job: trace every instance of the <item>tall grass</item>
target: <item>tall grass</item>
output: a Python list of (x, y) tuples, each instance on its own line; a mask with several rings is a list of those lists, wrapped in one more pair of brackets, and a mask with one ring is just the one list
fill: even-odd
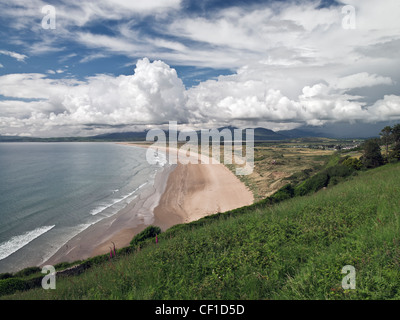
[[(291, 199), (272, 206), (258, 207), (250, 206), (225, 214), (221, 214), (186, 225), (175, 226), (158, 236), (158, 245), (151, 238), (141, 249), (94, 266), (78, 276), (57, 278), (56, 290), (35, 289), (2, 297), (8, 299), (398, 299), (400, 286), (400, 165), (396, 164), (361, 173), (350, 180), (308, 196)], [(344, 276), (341, 271), (346, 264), (356, 268), (356, 290), (342, 290), (341, 283)]]

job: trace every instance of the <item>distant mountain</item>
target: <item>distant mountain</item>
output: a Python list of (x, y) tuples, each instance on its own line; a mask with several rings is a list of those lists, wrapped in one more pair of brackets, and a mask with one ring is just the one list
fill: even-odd
[(17, 136), (1, 136), (0, 134), (0, 141), (6, 142), (6, 141), (8, 142), (17, 141), (21, 140), (21, 137)]
[[(99, 135), (90, 137), (91, 140), (102, 140), (125, 141), (146, 141), (147, 131), (141, 132), (134, 132), (112, 133)], [(271, 130), (263, 128), (254, 128), (254, 137), (255, 141), (259, 141), (282, 140), (288, 139), (288, 137), (279, 133), (277, 133)], [(225, 129), (231, 130), (231, 136), (234, 137), (234, 130), (239, 128), (229, 126), (227, 127), (221, 127), (216, 129), (220, 132)], [(201, 136), (201, 131), (199, 130), (195, 132), (197, 132), (198, 137), (199, 141)], [(170, 132), (169, 134), (176, 137), (178, 133), (174, 132)], [(245, 130), (242, 130), (242, 138), (245, 139)], [(165, 136), (168, 136), (167, 132)]]
[(257, 141), (277, 140), (285, 140), (289, 137), (279, 132), (275, 132), (275, 131), (263, 128), (255, 128), (254, 131), (254, 140)]
[[(269, 129), (261, 128), (254, 128), (254, 140), (257, 141), (269, 141), (284, 140), (289, 138), (279, 133), (277, 133)], [(219, 131), (226, 129), (230, 130), (231, 132), (232, 137), (234, 137), (234, 130), (239, 128), (230, 126), (226, 127), (218, 128)], [(246, 137), (245, 129), (243, 129), (242, 132), (242, 139), (244, 140)]]
[(312, 129), (293, 129), (291, 130), (286, 130), (278, 131), (278, 133), (290, 139), (298, 138), (315, 137), (329, 137), (319, 132), (315, 131)]
[(127, 132), (111, 133), (98, 135), (90, 137), (88, 137), (92, 140), (105, 140), (126, 141), (144, 141), (146, 140), (146, 136), (148, 131), (143, 131), (141, 132)]
[[(276, 132), (272, 130), (259, 127), (254, 129), (254, 141), (278, 141), (302, 138), (343, 138), (328, 127), (326, 128), (308, 126), (304, 126), (299, 128), (290, 130), (284, 130)], [(87, 137), (72, 137), (50, 138), (21, 137), (19, 136), (0, 136), (0, 142), (62, 142), (85, 141), (146, 141), (148, 130), (137, 132), (117, 132), (98, 135)], [(229, 126), (217, 128), (220, 133), (223, 129), (227, 129), (231, 131), (231, 136), (234, 137), (234, 131), (236, 127)], [(169, 132), (170, 137), (177, 136), (177, 132)], [(246, 137), (245, 134), (245, 130), (242, 130), (242, 137), (243, 141)], [(199, 140), (201, 135), (200, 129), (197, 133)], [(166, 135), (168, 138), (168, 134), (166, 131)], [(347, 137), (351, 137), (350, 133)]]
[[(146, 141), (148, 130), (144, 131), (138, 132), (120, 132), (110, 133), (86, 137), (71, 137), (49, 138), (22, 137), (18, 136), (0, 136), (0, 142), (62, 142), (85, 141)], [(263, 128), (254, 128), (254, 141), (278, 141), (297, 138), (308, 137), (315, 137), (318, 135), (304, 132), (300, 130), (294, 130), (275, 132), (271, 130)], [(229, 126), (216, 129), (220, 132), (224, 129), (230, 130), (232, 138), (234, 137), (234, 130), (238, 128)], [(169, 132), (170, 137), (177, 136), (177, 132)], [(245, 130), (242, 130), (242, 139), (246, 139)], [(198, 138), (200, 141), (201, 134), (201, 130), (197, 131)], [(166, 131), (166, 135), (168, 138), (168, 134)]]

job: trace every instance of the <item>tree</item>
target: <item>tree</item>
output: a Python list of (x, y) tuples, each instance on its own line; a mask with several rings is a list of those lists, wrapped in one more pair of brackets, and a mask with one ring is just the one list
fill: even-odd
[(392, 136), (392, 127), (388, 126), (384, 127), (380, 132), (381, 140), (385, 146), (386, 150), (386, 158), (388, 157), (389, 151), (389, 145), (391, 142), (393, 137)]
[(389, 162), (397, 161), (400, 160), (400, 143), (396, 143), (398, 144), (395, 144), (391, 151), (389, 155)]
[(374, 168), (384, 164), (384, 160), (381, 153), (380, 146), (378, 142), (378, 139), (370, 139), (366, 141), (365, 142), (363, 146), (363, 155), (361, 159), (363, 163), (363, 165), (367, 168)]
[(394, 140), (392, 140), (395, 144), (399, 144), (400, 142), (400, 124), (398, 124), (393, 126), (391, 131), (392, 133), (392, 139)]

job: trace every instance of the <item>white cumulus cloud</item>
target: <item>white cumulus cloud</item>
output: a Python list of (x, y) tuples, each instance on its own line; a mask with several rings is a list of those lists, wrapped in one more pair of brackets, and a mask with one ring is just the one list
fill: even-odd
[[(48, 52), (52, 50), (64, 50), (64, 45), (71, 43), (94, 51), (80, 59), (82, 63), (119, 54), (133, 59), (148, 57), (138, 61), (133, 75), (114, 76), (101, 74), (79, 81), (72, 79), (50, 79), (49, 74), (60, 78), (62, 69), (47, 70), (47, 74), (37, 73), (8, 74), (0, 77), (0, 94), (5, 97), (0, 102), (0, 134), (31, 131), (32, 135), (90, 134), (114, 126), (127, 131), (130, 126), (150, 124), (159, 125), (172, 120), (196, 125), (207, 124), (219, 125), (240, 123), (244, 126), (264, 123), (277, 130), (277, 124), (284, 128), (293, 127), (293, 123), (315, 125), (336, 121), (385, 121), (400, 118), (400, 91), (397, 84), (400, 80), (400, 59), (398, 53), (400, 49), (400, 2), (396, 0), (349, 0), (345, 2), (356, 8), (356, 29), (347, 31), (342, 26), (341, 4), (320, 8), (321, 1), (293, 1), (260, 3), (256, 5), (232, 7), (202, 14), (181, 14), (182, 2), (178, 0), (121, 1), (83, 1), (74, 0), (56, 5), (58, 21), (54, 39), (47, 33), (37, 33), (40, 42), (29, 44), (28, 52)], [(201, 82), (186, 90), (176, 71), (169, 65), (230, 69), (232, 74)], [(36, 8), (44, 3), (39, 0), (28, 2), (17, 0), (15, 11), (3, 3), (0, 7), (10, 19), (11, 27), (18, 29), (28, 28), (33, 19), (37, 19)], [(112, 32), (102, 33), (99, 28), (89, 28), (103, 20), (114, 26)], [(0, 54), (7, 55), (24, 62), (28, 56), (1, 49)], [(145, 18), (155, 22), (153, 26), (139, 27)]]
[[(27, 126), (32, 130), (32, 134), (46, 134), (46, 130), (54, 135), (65, 134), (65, 127), (69, 127), (73, 130), (82, 130), (98, 126), (113, 126), (145, 124), (162, 124), (172, 120), (187, 122), (186, 100), (185, 89), (182, 82), (178, 77), (176, 71), (161, 61), (150, 62), (147, 58), (138, 61), (133, 75), (115, 77), (107, 75), (99, 75), (89, 78), (85, 81), (48, 79), (44, 74), (13, 74), (0, 77), (0, 93), (9, 99), (0, 103), (0, 117), (2, 121), (0, 125), (0, 132), (9, 131), (9, 127), (20, 128)], [(18, 101), (14, 98), (30, 99), (34, 101)]]

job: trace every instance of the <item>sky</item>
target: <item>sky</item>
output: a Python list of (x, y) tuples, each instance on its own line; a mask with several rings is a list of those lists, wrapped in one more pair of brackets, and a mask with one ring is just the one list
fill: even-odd
[(381, 125), (400, 122), (400, 1), (396, 0), (323, 0), (293, 0), (285, 1), (235, 0), (231, 1), (155, 0), (138, 1), (110, 0), (66, 1), (16, 0), (11, 2), (0, 0), (0, 135), (12, 135), (42, 137), (89, 136), (111, 132), (134, 131), (165, 126), (170, 121), (178, 121), (182, 128), (209, 128), (230, 125), (238, 127), (262, 127), (278, 131), (308, 126), (354, 135), (362, 131), (368, 134), (368, 127), (376, 129)]

